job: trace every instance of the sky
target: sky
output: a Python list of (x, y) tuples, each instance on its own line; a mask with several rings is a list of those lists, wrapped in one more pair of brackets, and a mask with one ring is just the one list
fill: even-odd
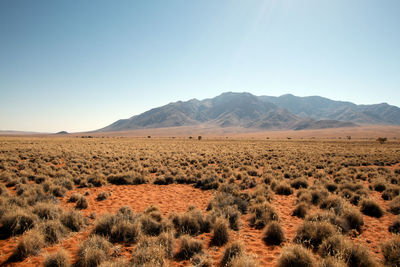
[(16, 130), (50, 132), (65, 130), (69, 132), (86, 131), (101, 128), (119, 119), (127, 118), (167, 103), (182, 100), (210, 98), (229, 91), (275, 96), (289, 93), (300, 96), (318, 95), (337, 100), (349, 101), (359, 104), (388, 103), (400, 107), (400, 0), (245, 0), (192, 0), (145, 0), (141, 1), (77, 0), (66, 1), (56, 0), (1, 0), (0, 5), (0, 130)]

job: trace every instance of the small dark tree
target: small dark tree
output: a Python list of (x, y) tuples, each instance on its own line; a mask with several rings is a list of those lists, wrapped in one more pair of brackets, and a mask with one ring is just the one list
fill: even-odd
[(201, 140), (202, 138), (202, 136), (198, 136), (198, 140)]
[(387, 138), (385, 137), (379, 137), (375, 140), (377, 141), (381, 144), (382, 144), (387, 141)]

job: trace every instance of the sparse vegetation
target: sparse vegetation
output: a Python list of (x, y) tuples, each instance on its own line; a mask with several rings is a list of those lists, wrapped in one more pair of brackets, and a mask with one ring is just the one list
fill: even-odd
[[(278, 261), (278, 266), (376, 266), (378, 252), (380, 258), (384, 257), (388, 266), (397, 266), (398, 242), (396, 235), (376, 253), (368, 248), (379, 244), (379, 237), (389, 233), (399, 234), (399, 219), (388, 213), (400, 214), (400, 170), (398, 154), (399, 142), (394, 139), (382, 145), (372, 140), (282, 140), (221, 140), (205, 138), (200, 142), (187, 138), (95, 138), (91, 138), (48, 138), (38, 139), (0, 138), (0, 237), (5, 242), (16, 242), (14, 252), (5, 250), (3, 258), (12, 261), (30, 261), (47, 266), (164, 266), (171, 264), (202, 266), (256, 266), (271, 261), (267, 258), (269, 246), (286, 245)], [(78, 255), (73, 254), (62, 242), (80, 240)], [(46, 248), (60, 242), (66, 250), (46, 255)], [(367, 238), (372, 245), (365, 246), (366, 241), (362, 231), (376, 231), (376, 237)], [(385, 216), (378, 228), (366, 216)], [(287, 240), (284, 235), (297, 228), (295, 239)], [(266, 245), (253, 248), (255, 242), (265, 242)], [(45, 257), (32, 257), (43, 250)], [(245, 251), (254, 251), (256, 255), (247, 255)], [(133, 255), (127, 257), (127, 251)]]

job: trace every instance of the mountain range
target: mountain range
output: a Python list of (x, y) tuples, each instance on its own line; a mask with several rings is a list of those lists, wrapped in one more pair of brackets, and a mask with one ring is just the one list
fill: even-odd
[(385, 103), (369, 105), (357, 105), (350, 102), (336, 101), (317, 96), (300, 97), (288, 94), (277, 97), (269, 96), (256, 96), (249, 93), (241, 93), (227, 92), (213, 98), (201, 100), (194, 99), (187, 101), (178, 101), (153, 109), (127, 119), (122, 119), (96, 131), (100, 132), (123, 131), (129, 130), (199, 125), (210, 125), (216, 127), (239, 127), (253, 129), (269, 129), (273, 130), (284, 129), (300, 130), (305, 129), (315, 129), (345, 127), (350, 127), (364, 124), (385, 125), (400, 125), (400, 108)]

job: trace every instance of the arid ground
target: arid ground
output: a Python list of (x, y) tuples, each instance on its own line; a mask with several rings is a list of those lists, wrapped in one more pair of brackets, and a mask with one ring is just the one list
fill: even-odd
[(312, 139), (312, 133), (298, 137), (303, 139), (287, 139), (286, 133), (280, 133), (283, 140), (263, 139), (207, 138), (141, 138), (99, 137), (88, 138), (72, 137), (0, 137), (0, 266), (267, 266), (400, 266), (400, 148), (400, 140), (390, 139), (382, 144), (374, 140)]

